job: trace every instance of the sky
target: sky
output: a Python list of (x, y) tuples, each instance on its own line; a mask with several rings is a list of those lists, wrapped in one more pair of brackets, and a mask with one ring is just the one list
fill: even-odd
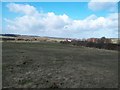
[(94, 37), (98, 38), (102, 37), (113, 38), (117, 38), (118, 36), (118, 3), (116, 2), (92, 2), (95, 0), (92, 0), (88, 2), (2, 2), (2, 33), (5, 34), (13, 34), (30, 35), (45, 36), (54, 37), (73, 38), (89, 38)]

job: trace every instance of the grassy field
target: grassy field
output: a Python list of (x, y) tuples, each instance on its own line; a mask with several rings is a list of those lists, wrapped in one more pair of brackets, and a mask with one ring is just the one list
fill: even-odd
[(3, 83), (3, 88), (8, 87), (8, 88), (12, 87), (19, 88), (114, 88), (118, 87), (118, 56), (117, 58), (118, 52), (116, 51), (107, 50), (91, 48), (76, 46), (60, 44), (61, 43), (35, 42), (37, 43), (27, 42), (28, 43), (23, 42), (19, 43), (11, 42), (3, 42), (2, 52), (3, 56), (2, 55), (3, 69), (3, 77), (2, 75)]

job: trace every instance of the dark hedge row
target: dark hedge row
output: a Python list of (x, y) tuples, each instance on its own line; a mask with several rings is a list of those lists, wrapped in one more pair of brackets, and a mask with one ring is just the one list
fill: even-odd
[(61, 41), (60, 43), (65, 44), (70, 44), (79, 46), (92, 47), (102, 49), (115, 50), (119, 50), (120, 46), (120, 44), (104, 43), (96, 43), (84, 41), (75, 41), (69, 42), (65, 41)]

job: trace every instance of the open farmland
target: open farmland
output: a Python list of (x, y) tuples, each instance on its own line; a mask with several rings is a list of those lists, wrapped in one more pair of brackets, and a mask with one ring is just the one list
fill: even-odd
[(3, 42), (2, 52), (3, 56), (2, 62), (3, 68), (3, 77), (2, 75), (3, 83), (3, 88), (7, 87), (8, 88), (12, 87), (19, 88), (114, 88), (118, 87), (118, 58), (117, 56), (118, 52), (116, 51), (100, 49), (77, 46), (67, 45), (58, 43), (42, 42), (33, 42), (35, 43), (29, 42)]

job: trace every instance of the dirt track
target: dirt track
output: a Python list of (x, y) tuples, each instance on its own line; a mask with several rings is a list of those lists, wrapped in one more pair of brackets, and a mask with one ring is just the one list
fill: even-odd
[(58, 43), (16, 43), (4, 42), (3, 45), (3, 87), (7, 87), (26, 88), (116, 88), (118, 85), (118, 59), (117, 55), (118, 53), (117, 51), (103, 50), (93, 48), (79, 47), (75, 46), (65, 45)]

